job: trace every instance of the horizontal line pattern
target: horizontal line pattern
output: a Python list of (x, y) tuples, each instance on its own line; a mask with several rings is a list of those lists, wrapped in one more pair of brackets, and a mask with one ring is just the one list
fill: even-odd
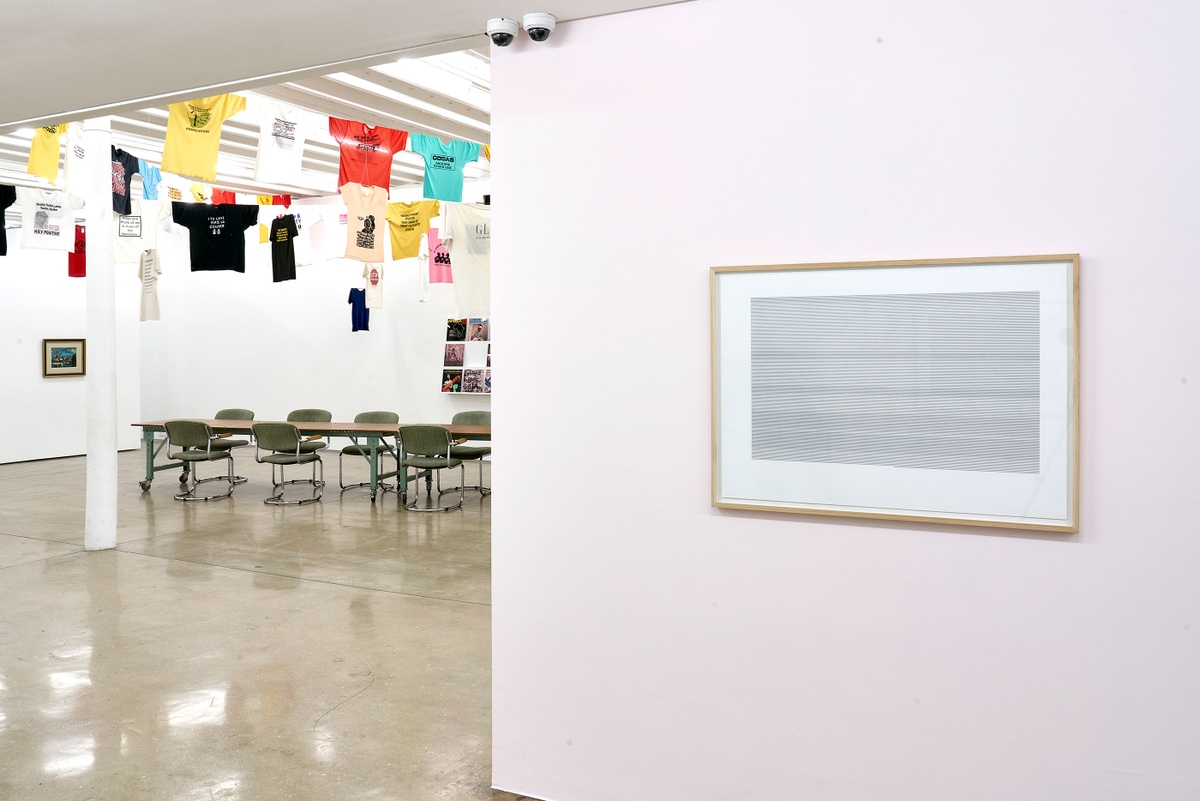
[(914, 468), (1029, 474), (1038, 473), (1040, 388), (1039, 295), (1037, 291), (928, 294), (751, 298), (752, 458), (760, 460), (873, 465)]

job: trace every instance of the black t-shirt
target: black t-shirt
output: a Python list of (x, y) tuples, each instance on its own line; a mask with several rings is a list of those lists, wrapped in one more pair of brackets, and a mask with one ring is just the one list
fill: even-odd
[(113, 207), (114, 212), (121, 215), (131, 215), (131, 204), (130, 189), (133, 175), (139, 172), (138, 158), (116, 147), (111, 147), (112, 169), (112, 185)]
[(7, 256), (7, 236), (3, 224), (4, 211), (16, 201), (16, 192), (15, 187), (7, 185), (0, 185), (0, 256)]
[(255, 205), (223, 204), (219, 205), (172, 202), (173, 222), (189, 228), (191, 271), (222, 270), (245, 272), (245, 230), (256, 224), (259, 206)]
[(278, 282), (296, 279), (296, 269), (294, 240), (298, 235), (298, 231), (293, 214), (279, 216), (271, 223), (269, 239), (271, 243), (273, 282)]

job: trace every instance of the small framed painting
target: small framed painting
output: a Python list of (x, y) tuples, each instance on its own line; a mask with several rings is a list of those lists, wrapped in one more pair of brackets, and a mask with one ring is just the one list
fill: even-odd
[(963, 524), (1065, 532), (1078, 531), (1079, 441), (1079, 255), (1059, 255), (729, 267), (712, 269), (713, 505), (721, 508)]
[(81, 376), (86, 374), (85, 339), (43, 339), (43, 377)]

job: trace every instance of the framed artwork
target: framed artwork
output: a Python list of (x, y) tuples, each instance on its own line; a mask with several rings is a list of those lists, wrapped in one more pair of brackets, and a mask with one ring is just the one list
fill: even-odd
[(44, 377), (82, 376), (86, 374), (86, 339), (43, 339), (42, 364)]
[(710, 275), (712, 330), (712, 504), (722, 508), (949, 523), (1064, 532), (1078, 531), (1079, 447), (1079, 256), (1061, 255), (810, 264), (713, 268)]

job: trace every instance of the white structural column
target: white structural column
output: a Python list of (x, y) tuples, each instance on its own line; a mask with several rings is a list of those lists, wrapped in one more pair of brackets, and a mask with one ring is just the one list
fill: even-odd
[(109, 117), (88, 119), (83, 125), (85, 153), (85, 212), (87, 240), (86, 266), (87, 346), (86, 350), (87, 384), (87, 434), (85, 550), (99, 550), (115, 547), (117, 518), (117, 395), (116, 372), (116, 310), (114, 273), (111, 238), (113, 210), (112, 204), (111, 129)]

